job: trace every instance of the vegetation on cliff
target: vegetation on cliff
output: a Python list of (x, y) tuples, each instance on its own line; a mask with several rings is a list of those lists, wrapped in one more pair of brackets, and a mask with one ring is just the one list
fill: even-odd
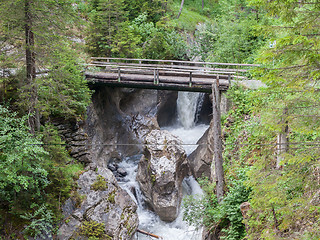
[[(229, 97), (234, 103), (233, 108), (223, 120), (226, 194), (222, 202), (218, 203), (214, 193), (214, 184), (204, 181), (205, 198), (200, 201), (191, 198), (187, 200), (186, 219), (192, 223), (205, 225), (211, 232), (224, 239), (319, 239), (320, 228), (319, 223), (319, 152), (320, 129), (319, 112), (319, 89), (320, 69), (319, 39), (320, 3), (314, 0), (307, 2), (255, 0), (186, 1), (178, 18), (180, 0), (86, 0), (32, 0), (2, 0), (0, 4), (0, 68), (1, 72), (0, 83), (0, 235), (7, 239), (14, 239), (54, 232), (54, 226), (61, 216), (61, 204), (74, 189), (74, 181), (83, 167), (70, 157), (56, 129), (52, 123), (57, 120), (76, 121), (84, 119), (91, 93), (81, 72), (87, 55), (99, 56), (191, 60), (242, 63), (260, 63), (261, 67), (249, 74), (264, 81), (267, 87), (256, 91), (234, 88), (229, 91)], [(252, 206), (244, 222), (239, 207), (245, 200)]]

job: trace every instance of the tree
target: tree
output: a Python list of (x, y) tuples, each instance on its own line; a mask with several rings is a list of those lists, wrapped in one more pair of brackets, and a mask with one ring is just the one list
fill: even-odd
[(113, 37), (120, 29), (120, 25), (128, 19), (128, 13), (125, 9), (126, 5), (124, 0), (117, 1), (115, 0), (93, 0), (89, 2), (90, 6), (89, 20), (90, 20), (88, 32), (86, 42), (87, 40), (88, 51), (91, 55), (98, 56), (112, 56), (111, 48), (112, 50), (112, 44), (118, 40)]
[[(16, 62), (14, 67), (24, 72), (24, 77), (20, 78), (21, 74), (14, 77), (19, 80), (18, 88), (20, 92), (19, 97), (19, 105), (22, 110), (29, 113), (29, 121), (30, 128), (33, 133), (40, 128), (40, 112), (43, 102), (39, 100), (40, 89), (39, 84), (42, 82), (36, 80), (36, 71), (48, 70), (51, 76), (60, 71), (53, 63), (54, 55), (58, 52), (65, 52), (66, 48), (71, 49), (72, 43), (70, 40), (74, 35), (71, 30), (74, 26), (75, 20), (77, 16), (75, 9), (72, 5), (73, 1), (69, 0), (54, 1), (48, 0), (41, 1), (39, 0), (16, 0), (12, 1), (4, 0), (0, 4), (0, 13), (2, 17), (0, 24), (0, 29), (4, 45), (8, 47), (11, 51), (7, 51), (7, 55), (14, 56)], [(84, 94), (85, 100), (89, 94), (88, 88)], [(68, 51), (72, 56), (76, 53)], [(72, 84), (68, 86), (72, 88)], [(58, 79), (53, 80), (58, 82)]]
[(179, 19), (180, 15), (181, 15), (184, 3), (184, 0), (181, 0), (181, 3), (178, 15), (177, 14), (177, 19)]
[[(271, 48), (267, 45), (260, 53), (258, 60), (264, 66), (256, 72), (269, 87), (259, 93), (261, 101), (258, 108), (261, 119), (260, 131), (265, 135), (269, 135), (269, 144), (276, 141), (276, 136), (286, 132), (290, 142), (286, 142), (287, 150), (282, 152), (281, 161), (277, 163), (274, 153), (275, 149), (271, 147), (267, 148), (256, 158), (256, 162), (250, 171), (248, 185), (252, 187), (251, 202), (252, 210), (248, 221), (249, 229), (249, 239), (257, 239), (261, 238), (276, 239), (280, 237), (292, 238), (292, 233), (295, 232), (295, 238), (302, 239), (306, 238), (315, 239), (319, 238), (319, 225), (317, 221), (320, 215), (316, 209), (318, 205), (319, 189), (318, 184), (314, 184), (319, 180), (319, 149), (318, 144), (320, 139), (319, 102), (320, 98), (319, 89), (320, 72), (319, 67), (320, 57), (319, 52), (320, 32), (319, 27), (320, 19), (319, 15), (320, 5), (317, 1), (302, 2), (268, 1), (258, 1), (252, 0), (251, 4), (256, 6), (267, 12), (272, 19), (272, 25), (260, 25), (261, 33), (270, 38)], [(310, 228), (307, 227), (307, 222), (311, 223)]]

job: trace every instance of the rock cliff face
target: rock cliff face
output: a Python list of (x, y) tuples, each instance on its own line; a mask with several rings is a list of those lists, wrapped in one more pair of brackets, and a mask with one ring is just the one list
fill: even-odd
[(141, 152), (142, 148), (139, 144), (147, 133), (154, 129), (159, 129), (156, 119), (157, 103), (157, 91), (151, 90), (116, 89), (100, 87), (95, 90), (92, 101), (93, 102), (88, 111), (88, 117), (86, 123), (85, 129), (92, 143), (92, 147), (90, 153), (98, 166), (107, 167), (109, 160), (116, 159), (120, 161), (123, 157), (135, 155)]
[(107, 169), (102, 169), (97, 171), (89, 170), (80, 176), (78, 183), (79, 190), (72, 198), (68, 200), (63, 209), (64, 211), (65, 220), (63, 224), (60, 228), (57, 236), (59, 240), (76, 239), (86, 239), (91, 236), (94, 236), (97, 229), (88, 227), (89, 224), (99, 223), (103, 231), (100, 236), (107, 239), (122, 240), (132, 239), (138, 225), (138, 217), (136, 212), (137, 206), (127, 193), (119, 187), (111, 171)]
[(62, 124), (57, 122), (55, 125), (57, 128), (64, 141), (65, 141), (67, 145), (67, 149), (71, 156), (72, 157), (85, 164), (88, 164), (92, 162), (92, 159), (90, 155), (90, 140), (87, 135), (84, 129), (84, 124), (83, 122), (79, 123), (74, 122), (74, 123), (71, 122)]
[(213, 141), (212, 127), (213, 123), (211, 122), (209, 128), (199, 140), (197, 143), (199, 144), (195, 151), (191, 153), (188, 157), (188, 161), (191, 171), (192, 174), (195, 178), (206, 177), (211, 180), (214, 179), (214, 172), (213, 155), (213, 151), (212, 147)]
[[(119, 187), (112, 172), (108, 170), (109, 164), (116, 166), (124, 157), (144, 153), (139, 164), (137, 178), (139, 182), (147, 204), (165, 221), (173, 221), (177, 216), (181, 201), (182, 193), (182, 180), (189, 172), (189, 167), (184, 149), (179, 145), (181, 141), (166, 131), (161, 131), (158, 125), (165, 126), (173, 123), (176, 118), (176, 106), (177, 92), (148, 90), (114, 89), (100, 86), (95, 89), (91, 105), (88, 110), (86, 122), (70, 124), (59, 124), (58, 128), (67, 143), (71, 144), (68, 149), (71, 155), (86, 165), (86, 172), (81, 175), (78, 182), (78, 191), (63, 205), (65, 220), (59, 230), (58, 239), (83, 239), (87, 237), (84, 230), (87, 223), (98, 223), (103, 225), (105, 234), (113, 239), (131, 239), (138, 225), (138, 218), (136, 212), (137, 206), (127, 193)], [(197, 178), (204, 172), (209, 174), (210, 164), (212, 160), (200, 155), (189, 161), (191, 168), (195, 168), (194, 174)], [(206, 155), (211, 154), (199, 148), (197, 155), (204, 151)], [(116, 169), (115, 174), (127, 174)], [(151, 145), (143, 147), (146, 142)], [(158, 143), (163, 145), (154, 145)]]
[(187, 175), (188, 169), (185, 150), (181, 147), (181, 141), (167, 131), (153, 130), (146, 137), (147, 146), (144, 154), (139, 163), (137, 177), (141, 190), (144, 194), (146, 203), (156, 212), (163, 221), (172, 221), (176, 219), (181, 202), (182, 192), (182, 180)]

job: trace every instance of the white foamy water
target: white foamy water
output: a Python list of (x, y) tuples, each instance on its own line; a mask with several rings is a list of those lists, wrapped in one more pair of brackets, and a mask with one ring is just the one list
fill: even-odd
[[(189, 225), (183, 220), (183, 207), (180, 208), (179, 214), (176, 220), (170, 223), (163, 222), (155, 213), (147, 209), (144, 204), (143, 196), (140, 190), (139, 185), (136, 181), (136, 177), (139, 159), (142, 155), (128, 158), (120, 163), (119, 166), (127, 171), (128, 175), (119, 183), (122, 188), (126, 190), (138, 205), (139, 229), (146, 231), (159, 236), (164, 240), (202, 240), (202, 230)], [(197, 142), (208, 128), (208, 125), (196, 125), (197, 113), (197, 108), (200, 108), (203, 102), (203, 94), (186, 92), (179, 92), (177, 103), (178, 117), (179, 125), (164, 128), (181, 139), (184, 145), (183, 146), (188, 156), (190, 154), (196, 149), (197, 145), (195, 145)], [(193, 177), (184, 178), (183, 185), (183, 195), (198, 195), (200, 198), (203, 193), (199, 185)], [(156, 239), (139, 233), (138, 233), (137, 232), (136, 239), (141, 240), (145, 240)]]
[[(119, 182), (120, 186), (127, 191), (137, 204), (138, 205), (139, 229), (144, 230), (153, 234), (160, 236), (164, 240), (201, 240), (201, 236), (202, 232), (201, 229), (199, 230), (183, 221), (183, 207), (180, 208), (180, 212), (176, 220), (170, 223), (163, 222), (155, 213), (145, 208), (142, 194), (141, 194), (139, 186), (135, 179), (136, 179), (136, 175), (138, 166), (137, 157), (136, 159), (128, 158), (120, 163), (118, 167), (124, 168), (129, 174), (124, 178), (122, 182)], [(202, 195), (202, 191), (200, 187), (193, 177), (189, 177), (183, 180), (183, 186), (184, 194)], [(135, 236), (140, 240), (146, 240), (155, 239), (148, 236), (139, 233)]]
[(167, 127), (163, 129), (170, 131), (168, 132), (170, 132), (174, 135), (180, 138), (185, 145), (183, 146), (186, 151), (187, 155), (191, 154), (197, 147), (196, 143), (203, 135), (207, 129), (208, 129), (209, 125), (201, 124), (202, 125), (197, 125), (192, 128), (188, 129), (184, 129), (186, 128), (180, 126), (176, 127)]
[(195, 126), (195, 121), (197, 109), (198, 102), (200, 94), (201, 93), (191, 92), (179, 92), (178, 95), (177, 104), (178, 120), (185, 129), (189, 129)]

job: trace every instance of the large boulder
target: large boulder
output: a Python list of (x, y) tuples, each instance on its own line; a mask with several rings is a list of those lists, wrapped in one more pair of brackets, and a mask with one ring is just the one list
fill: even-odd
[[(78, 183), (79, 191), (75, 193), (72, 198), (68, 200), (63, 208), (65, 218), (62, 225), (59, 229), (57, 237), (59, 240), (78, 239), (87, 239), (97, 233), (99, 227), (101, 232), (101, 237), (105, 239), (124, 240), (132, 239), (135, 232), (138, 226), (138, 217), (136, 212), (137, 208), (135, 203), (128, 194), (128, 193), (119, 187), (111, 171), (107, 169), (103, 169), (97, 171), (89, 170), (80, 176)], [(96, 229), (91, 226), (95, 225)]]
[(163, 221), (172, 221), (176, 219), (181, 202), (182, 194), (182, 181), (188, 172), (188, 168), (185, 151), (181, 145), (182, 141), (167, 131), (163, 130), (152, 130), (146, 137), (146, 141), (147, 145), (144, 154), (139, 163), (137, 176), (137, 180), (144, 195), (146, 203), (156, 212)]

